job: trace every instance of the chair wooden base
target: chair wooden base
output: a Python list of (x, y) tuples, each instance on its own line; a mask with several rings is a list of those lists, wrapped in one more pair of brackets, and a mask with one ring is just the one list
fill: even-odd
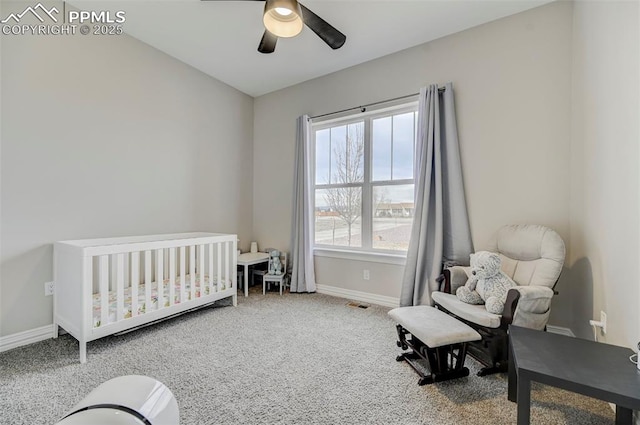
[(263, 277), (263, 295), (267, 294), (266, 293), (266, 286), (272, 284), (270, 283), (279, 284), (280, 294), (281, 296), (283, 293), (283, 287), (287, 285), (286, 284), (285, 280), (286, 276), (284, 274), (278, 275), (273, 275), (265, 274)]
[(497, 373), (507, 372), (508, 368), (508, 335), (506, 330), (502, 328), (487, 328), (459, 317), (449, 311), (436, 303), (436, 308), (448, 314), (476, 330), (482, 336), (482, 340), (468, 343), (468, 354), (479, 362), (484, 366), (477, 374), (479, 376), (485, 376)]

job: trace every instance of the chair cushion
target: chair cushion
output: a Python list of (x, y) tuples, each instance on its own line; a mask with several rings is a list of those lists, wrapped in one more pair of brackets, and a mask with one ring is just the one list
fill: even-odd
[(413, 306), (396, 308), (388, 312), (389, 316), (396, 322), (429, 347), (433, 348), (465, 342), (480, 340), (481, 336), (473, 329), (469, 326), (442, 312), (431, 306)]
[(552, 288), (555, 284), (562, 270), (565, 257), (565, 246), (561, 237), (552, 229), (539, 225), (508, 225), (500, 228), (489, 243), (487, 250), (499, 253), (502, 261), (502, 270), (519, 285), (537, 285)]
[(492, 328), (499, 328), (501, 323), (501, 316), (494, 314), (488, 312), (484, 305), (473, 305), (462, 302), (453, 294), (449, 294), (436, 291), (432, 293), (432, 300), (453, 314), (461, 318), (485, 327)]

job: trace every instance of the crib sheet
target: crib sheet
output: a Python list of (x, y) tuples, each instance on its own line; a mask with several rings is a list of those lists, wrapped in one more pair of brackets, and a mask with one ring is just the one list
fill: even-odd
[[(163, 292), (159, 298), (157, 282), (151, 282), (151, 302), (150, 311), (158, 309), (158, 299), (161, 299), (161, 306), (166, 307), (170, 306), (169, 283), (169, 279), (164, 279)], [(101, 319), (101, 295), (97, 293), (92, 296), (93, 304), (93, 328), (102, 326)], [(110, 324), (116, 322), (117, 300), (117, 295), (116, 291), (109, 291), (108, 319)], [(132, 287), (124, 288), (124, 319), (132, 317)], [(138, 287), (138, 315), (142, 315), (147, 311), (145, 285), (143, 282)], [(209, 276), (204, 275), (204, 294), (202, 294), (200, 276), (196, 276), (195, 283), (195, 297), (198, 298), (202, 295), (206, 296), (210, 294)], [(180, 277), (176, 277), (174, 287), (175, 287), (174, 304), (179, 304), (181, 301), (181, 286)], [(191, 280), (189, 275), (186, 275), (185, 282), (184, 301), (191, 300)], [(226, 289), (226, 283), (223, 279), (219, 288), (217, 284), (217, 278), (213, 277), (214, 292)]]

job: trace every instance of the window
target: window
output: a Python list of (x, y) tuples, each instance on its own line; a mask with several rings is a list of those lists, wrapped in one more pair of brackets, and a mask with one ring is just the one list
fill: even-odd
[(381, 110), (354, 115), (330, 121), (312, 123), (315, 176), (314, 234), (316, 247), (381, 252), (399, 253), (408, 250), (414, 207), (414, 184), (413, 173), (417, 118), (417, 103), (411, 103)]

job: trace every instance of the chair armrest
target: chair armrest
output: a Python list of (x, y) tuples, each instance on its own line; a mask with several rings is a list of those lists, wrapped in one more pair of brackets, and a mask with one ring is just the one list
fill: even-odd
[(520, 296), (520, 292), (515, 288), (508, 291), (506, 300), (504, 308), (501, 319), (501, 325), (506, 329), (513, 321), (513, 317), (515, 313), (518, 303)]
[[(510, 295), (515, 298), (515, 305), (511, 305), (505, 304), (505, 312), (508, 308), (513, 312), (512, 319), (510, 323), (515, 325), (529, 328), (542, 330), (546, 325), (549, 315), (551, 302), (554, 292), (551, 288), (540, 286), (518, 286), (520, 287), (510, 289), (506, 299), (508, 303)], [(517, 299), (515, 296), (517, 292)]]
[(457, 289), (458, 288), (465, 285), (469, 277), (470, 267), (466, 266), (453, 266), (446, 268), (443, 272), (444, 281), (440, 288), (441, 292), (447, 292), (445, 293), (455, 294)]

